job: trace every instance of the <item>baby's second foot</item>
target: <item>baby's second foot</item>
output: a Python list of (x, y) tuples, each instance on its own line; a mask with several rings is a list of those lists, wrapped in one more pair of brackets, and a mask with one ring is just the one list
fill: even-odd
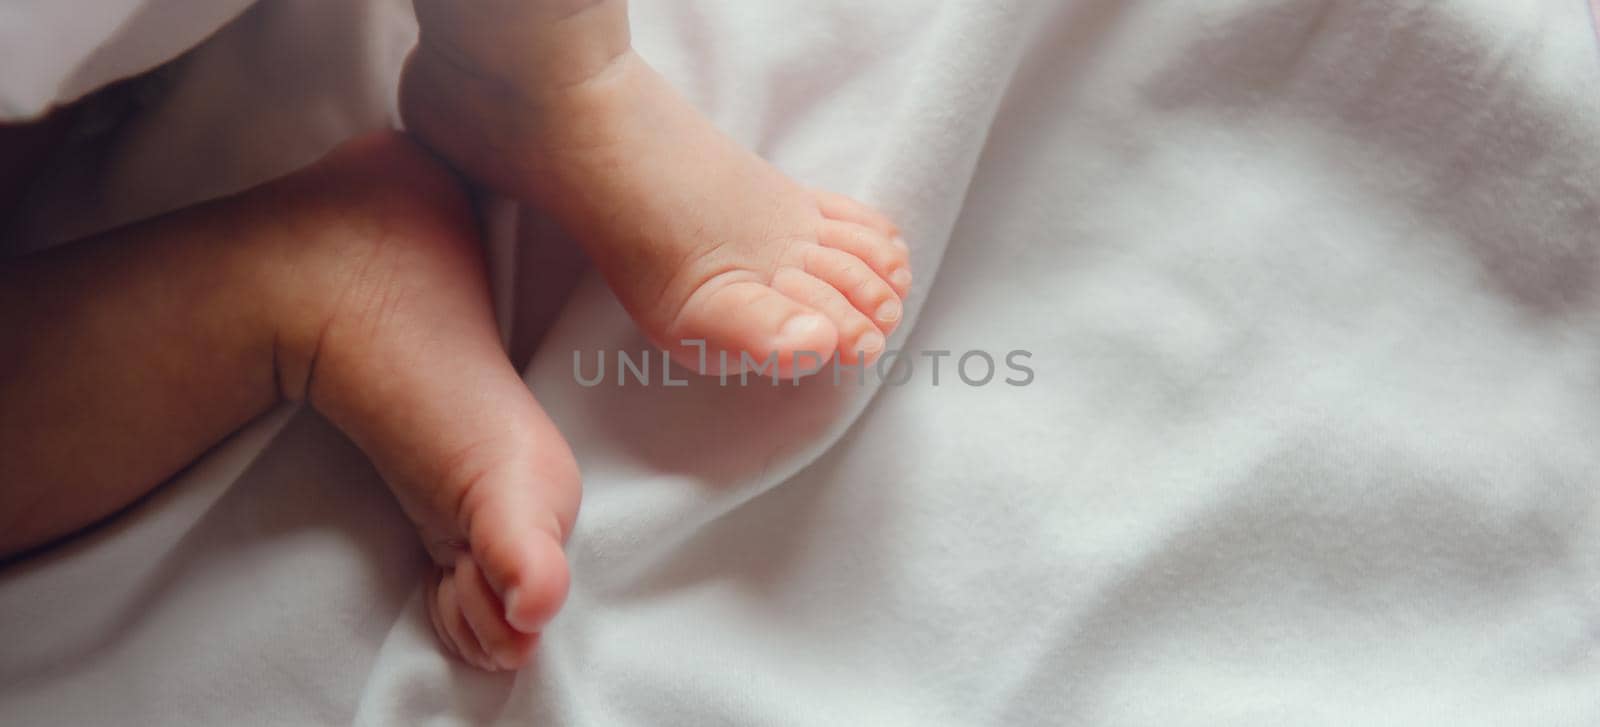
[(275, 260), (263, 305), (286, 313), (276, 332), (273, 359), (284, 395), (308, 400), (367, 453), (416, 525), (437, 567), (427, 582), (429, 616), (443, 643), (471, 663), (486, 669), (513, 669), (528, 662), (541, 628), (553, 617), (567, 593), (568, 573), (562, 548), (576, 516), (580, 494), (576, 466), (566, 443), (520, 378), (501, 347), (489, 299), (487, 277), (470, 205), (450, 172), (405, 136), (385, 134), (350, 142), (314, 166), (249, 193), (233, 203), (267, 216), (264, 259)]
[(910, 289), (909, 251), (892, 222), (879, 213), (841, 195), (805, 189), (721, 133), (628, 48), (625, 4), (617, 0), (536, 0), (524, 3), (463, 4), (448, 0), (418, 0), (424, 40), (411, 59), (403, 85), (403, 108), (412, 131), (470, 175), (511, 196), (538, 204), (580, 239), (626, 309), (650, 338), (686, 367), (708, 373), (762, 368), (774, 356), (783, 375), (804, 372), (835, 356), (848, 365), (877, 359), (903, 315), (903, 299)]

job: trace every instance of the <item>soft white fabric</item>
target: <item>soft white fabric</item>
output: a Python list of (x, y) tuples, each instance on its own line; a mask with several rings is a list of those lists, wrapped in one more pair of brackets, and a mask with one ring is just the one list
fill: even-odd
[(0, 3), (0, 122), (34, 118), (58, 104), (71, 102), (106, 84), (141, 73), (175, 57), (194, 46), (246, 8), (254, 0), (92, 0), (6, 0)]
[[(896, 344), (910, 350), (1032, 351), (1033, 385), (967, 387), (946, 359), (936, 387), (926, 357), (901, 387), (579, 387), (571, 355), (644, 346), (598, 282), (584, 285), (527, 375), (579, 453), (588, 480), (570, 603), (526, 673), (488, 677), (452, 663), (435, 649), (418, 598), (421, 561), (400, 516), (357, 453), (312, 415), (284, 413), (246, 432), (114, 527), (0, 576), (0, 723), (640, 724), (1600, 725), (1600, 250), (1595, 237), (1600, 208), (1600, 59), (1582, 0), (1418, 2), (1025, 2), (1021, 0), (773, 3), (691, 0), (635, 4), (638, 44), (718, 122), (804, 180), (860, 195), (898, 216), (918, 253), (914, 328)], [(195, 197), (237, 180), (184, 134), (160, 139), (193, 176)], [(251, 94), (213, 80), (189, 92), (221, 103), (250, 103)], [(261, 154), (261, 142), (242, 127), (217, 148)], [(307, 146), (333, 141), (327, 128), (292, 135)], [(323, 28), (309, 4), (299, 21)]]

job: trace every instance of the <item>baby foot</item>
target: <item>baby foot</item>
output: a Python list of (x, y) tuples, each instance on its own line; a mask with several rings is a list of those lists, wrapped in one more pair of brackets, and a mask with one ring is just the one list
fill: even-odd
[[(470, 206), (451, 174), (405, 136), (390, 134), (353, 141), (312, 167), (251, 194), (276, 202), (263, 208), (305, 211), (277, 216), (280, 279), (265, 288), (285, 296), (270, 303), (299, 314), (279, 331), (275, 352), (281, 388), (289, 398), (306, 398), (367, 453), (418, 528), (437, 569), (428, 582), (428, 611), (441, 640), (465, 660), (484, 669), (513, 669), (527, 663), (540, 630), (559, 609), (569, 584), (562, 546), (572, 527), (579, 502), (578, 473), (566, 443), (520, 379), (501, 347), (492, 315), (484, 264)], [(296, 255), (283, 256), (284, 238), (299, 246)]]
[(780, 374), (806, 373), (837, 354), (845, 365), (873, 361), (903, 317), (903, 299), (910, 289), (909, 250), (892, 222), (876, 211), (838, 194), (807, 190), (721, 133), (629, 48), (625, 3), (615, 0), (458, 3), (453, 0), (417, 0), (424, 38), (412, 57), (402, 86), (402, 109), (413, 132), (471, 176), (514, 198), (538, 204), (580, 239), (619, 299), (646, 334), (685, 367), (707, 373), (764, 367), (775, 358)]

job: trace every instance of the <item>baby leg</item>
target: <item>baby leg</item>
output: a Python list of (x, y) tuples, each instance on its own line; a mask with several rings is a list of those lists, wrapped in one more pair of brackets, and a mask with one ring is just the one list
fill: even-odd
[(576, 469), (568, 448), (500, 349), (473, 215), (453, 176), (402, 135), (384, 134), (351, 142), (306, 170), (247, 192), (0, 266), (0, 352), (0, 463), (0, 554), (13, 554), (74, 532), (123, 508), (249, 420), (283, 399), (306, 399), (364, 448), (413, 520), (439, 568), (429, 585), (431, 615), (443, 640), (466, 659), (485, 668), (512, 668), (526, 662), (539, 630), (561, 604), (568, 582), (561, 546), (575, 519), (579, 496)]

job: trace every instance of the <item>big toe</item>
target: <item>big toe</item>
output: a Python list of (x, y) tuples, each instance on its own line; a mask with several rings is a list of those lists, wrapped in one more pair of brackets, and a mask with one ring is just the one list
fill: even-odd
[(569, 574), (562, 547), (570, 526), (570, 518), (563, 517), (562, 507), (553, 503), (572, 500), (571, 490), (576, 490), (576, 474), (571, 474), (569, 482), (554, 482), (547, 473), (535, 479), (516, 476), (478, 482), (462, 503), (472, 562), (499, 605), (495, 613), (504, 624), (519, 634), (536, 635), (557, 614), (568, 592)]
[(680, 364), (704, 374), (751, 372), (765, 376), (789, 377), (813, 372), (833, 357), (839, 342), (839, 328), (823, 312), (778, 291), (773, 286), (752, 280), (719, 281), (715, 279), (701, 286), (685, 303), (673, 328), (676, 340), (664, 342)]
[(515, 669), (527, 664), (542, 629), (554, 618), (566, 597), (570, 578), (562, 546), (572, 527), (578, 505), (579, 476), (564, 443), (543, 417), (532, 423), (500, 421), (500, 438), (484, 441), (453, 460), (429, 495), (401, 497), (420, 524), (439, 569), (437, 585), (429, 596), (430, 615), (441, 639), (466, 661), (485, 670)]

